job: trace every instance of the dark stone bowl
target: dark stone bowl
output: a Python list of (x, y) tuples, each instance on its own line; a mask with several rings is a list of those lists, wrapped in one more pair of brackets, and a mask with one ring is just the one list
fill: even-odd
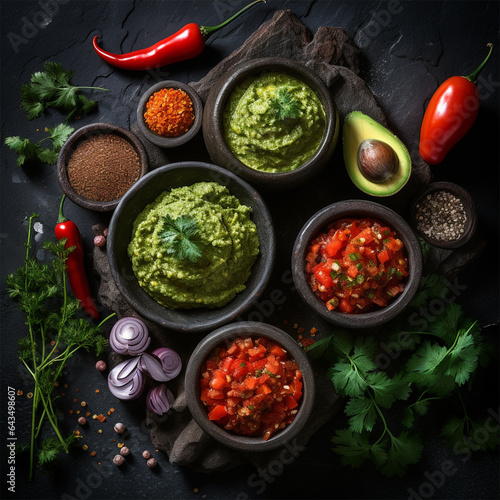
[[(312, 71), (302, 64), (289, 59), (277, 57), (254, 59), (242, 63), (220, 78), (212, 88), (206, 100), (203, 117), (203, 133), (205, 144), (214, 163), (222, 166), (232, 171), (252, 184), (270, 191), (277, 190), (290, 189), (299, 185), (315, 175), (328, 163), (334, 151), (339, 133), (339, 118), (336, 106), (325, 83)], [(302, 80), (314, 90), (324, 108), (326, 116), (326, 125), (322, 140), (316, 153), (301, 166), (290, 172), (276, 173), (262, 172), (244, 165), (232, 152), (224, 140), (223, 125), (223, 112), (226, 103), (234, 88), (249, 76), (260, 74), (265, 71), (276, 71), (288, 74)]]
[[(166, 80), (158, 83), (149, 88), (142, 96), (139, 102), (136, 113), (137, 117), (137, 123), (140, 130), (148, 141), (157, 146), (164, 148), (171, 148), (179, 146), (187, 142), (197, 135), (202, 125), (203, 107), (201, 99), (195, 90), (185, 83), (171, 80)], [(144, 115), (146, 109), (146, 105), (151, 95), (164, 88), (170, 88), (182, 90), (188, 94), (192, 101), (195, 118), (193, 123), (189, 130), (183, 134), (177, 137), (164, 137), (152, 131), (145, 122)]]
[[(437, 247), (448, 249), (456, 249), (466, 244), (472, 237), (476, 231), (477, 223), (477, 216), (475, 206), (471, 196), (468, 191), (454, 183), (442, 181), (444, 182), (435, 182), (428, 185), (416, 196), (411, 205), (411, 218), (412, 224), (418, 234), (430, 244)], [(461, 237), (457, 239), (448, 241), (436, 239), (418, 230), (418, 226), (416, 218), (416, 214), (417, 204), (423, 200), (430, 194), (439, 191), (444, 191), (452, 194), (459, 198), (461, 201), (467, 217), (465, 224), (464, 231)]]
[[(200, 427), (212, 437), (224, 445), (237, 450), (247, 452), (260, 452), (274, 449), (291, 442), (305, 426), (310, 417), (314, 405), (315, 384), (313, 371), (307, 356), (294, 339), (285, 332), (273, 326), (258, 322), (237, 322), (222, 327), (211, 333), (202, 340), (194, 350), (186, 367), (185, 386), (188, 405), (192, 415)], [(200, 388), (199, 384), (203, 363), (209, 354), (216, 346), (230, 342), (239, 337), (265, 337), (274, 341), (284, 348), (297, 363), (302, 374), (303, 394), (299, 401), (298, 412), (294, 420), (290, 425), (276, 433), (266, 441), (259, 437), (242, 436), (226, 430), (214, 422), (209, 420), (207, 410), (200, 398)]]
[[(422, 256), (419, 242), (412, 229), (403, 218), (389, 208), (371, 201), (357, 200), (347, 200), (331, 204), (319, 211), (308, 220), (299, 233), (294, 244), (292, 259), (292, 271), (294, 282), (301, 297), (316, 313), (327, 321), (340, 327), (361, 329), (377, 326), (387, 322), (395, 317), (403, 311), (414, 296), (418, 288), (422, 273)], [(309, 244), (314, 237), (331, 223), (337, 220), (351, 217), (371, 217), (385, 223), (394, 230), (403, 243), (409, 263), (409, 273), (405, 283), (405, 290), (396, 296), (394, 300), (385, 307), (363, 313), (349, 314), (336, 311), (328, 311), (324, 302), (313, 293), (308, 282), (305, 270), (306, 256)]]
[(115, 134), (125, 139), (132, 145), (139, 157), (140, 163), (140, 179), (149, 171), (149, 163), (147, 154), (145, 148), (136, 135), (131, 132), (113, 124), (107, 123), (94, 123), (82, 127), (73, 133), (64, 144), (58, 156), (57, 167), (59, 183), (63, 191), (73, 202), (86, 209), (101, 212), (108, 212), (114, 210), (117, 206), (121, 198), (108, 201), (96, 201), (81, 195), (74, 190), (69, 181), (67, 173), (67, 169), (68, 163), (75, 149), (80, 142), (93, 135), (104, 134)]
[[(179, 162), (157, 168), (141, 179), (123, 198), (114, 213), (110, 223), (107, 244), (111, 273), (120, 292), (129, 303), (140, 315), (169, 329), (182, 332), (197, 332), (208, 331), (234, 320), (251, 306), (263, 292), (268, 282), (274, 265), (275, 253), (275, 236), (271, 217), (267, 207), (261, 197), (251, 186), (223, 168), (202, 162)], [(218, 183), (227, 187), (231, 193), (238, 198), (240, 202), (252, 208), (252, 219), (257, 227), (260, 240), (260, 251), (244, 290), (223, 307), (212, 309), (169, 309), (159, 304), (140, 287), (133, 271), (131, 262), (127, 253), (127, 248), (131, 240), (132, 227), (136, 218), (145, 207), (156, 199), (164, 191), (202, 181)]]

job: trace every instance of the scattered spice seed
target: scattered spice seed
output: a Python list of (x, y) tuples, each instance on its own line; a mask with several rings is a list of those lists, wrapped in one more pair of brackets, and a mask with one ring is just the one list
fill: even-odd
[(119, 455), (115, 455), (114, 459), (113, 457), (113, 462), (114, 464), (119, 466), (123, 464), (125, 460), (123, 456)]
[(84, 401), (83, 401), (80, 403), (82, 407), (84, 407), (88, 404)]
[(96, 452), (94, 451), (93, 451), (89, 454), (93, 457), (96, 456)]
[(94, 245), (98, 247), (103, 247), (106, 243), (106, 238), (102, 235), (98, 235), (94, 237)]
[(78, 143), (68, 162), (67, 169), (67, 174), (70, 185), (78, 194), (94, 201), (111, 201), (120, 198), (138, 179), (140, 175), (140, 161), (139, 156), (131, 143), (125, 138), (113, 133), (94, 134)]
[(149, 459), (151, 456), (150, 452), (148, 450), (144, 450), (142, 453), (142, 457), (145, 459)]
[(23, 391), (22, 390), (18, 390), (17, 392), (17, 396), (22, 396), (23, 395)]
[(149, 129), (159, 135), (165, 137), (177, 137), (187, 132), (194, 122), (194, 113), (192, 100), (186, 92), (180, 89), (166, 88), (158, 91), (151, 95), (146, 105), (146, 111), (144, 115), (145, 122)]
[(156, 459), (152, 457), (147, 460), (147, 466), (151, 468), (153, 468), (157, 466), (157, 461)]
[(440, 241), (453, 241), (459, 239), (464, 233), (467, 220), (467, 215), (461, 199), (448, 191), (436, 191), (429, 194), (421, 201), (416, 204), (415, 210), (415, 217), (418, 230), (425, 235), (433, 239)]
[(95, 366), (97, 370), (101, 372), (105, 371), (107, 367), (106, 362), (102, 360), (98, 360)]
[(122, 423), (116, 423), (114, 427), (114, 431), (119, 434), (120, 434), (124, 433), (126, 428), (124, 424)]
[(83, 426), (86, 425), (87, 421), (85, 417), (84, 418), (83, 416), (78, 418), (78, 423)]
[(120, 449), (120, 453), (122, 456), (126, 456), (129, 455), (130, 451), (130, 449), (128, 447), (124, 446)]
[(27, 398), (31, 399), (32, 397), (33, 399), (33, 394), (34, 393), (30, 392), (27, 394)]
[(96, 388), (95, 393), (100, 393), (100, 391), (101, 390), (97, 389)]
[(88, 450), (88, 446), (85, 444), (83, 445), (82, 446), (82, 450), (86, 451)]

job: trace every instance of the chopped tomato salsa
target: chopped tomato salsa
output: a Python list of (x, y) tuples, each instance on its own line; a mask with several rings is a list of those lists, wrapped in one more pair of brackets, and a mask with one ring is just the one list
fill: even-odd
[(204, 364), (200, 381), (201, 399), (208, 409), (208, 417), (226, 429), (240, 435), (261, 436), (266, 441), (277, 431), (284, 428), (294, 420), (302, 393), (302, 375), (295, 360), (291, 359), (283, 348), (271, 340), (261, 337), (248, 337), (235, 339), (228, 347), (220, 346), (214, 349)]
[(336, 310), (349, 314), (366, 312), (376, 307), (385, 307), (396, 295), (404, 290), (404, 283), (408, 273), (408, 260), (404, 253), (403, 244), (392, 229), (379, 221), (369, 218), (361, 219), (343, 219), (330, 224), (325, 232), (321, 233), (312, 240), (307, 252), (305, 268), (311, 289), (325, 303), (328, 310)]

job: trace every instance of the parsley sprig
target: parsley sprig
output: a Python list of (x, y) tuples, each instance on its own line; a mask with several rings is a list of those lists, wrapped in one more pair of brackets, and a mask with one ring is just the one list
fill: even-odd
[(34, 72), (31, 76), (29, 84), (24, 84), (21, 88), (21, 107), (27, 112), (29, 120), (39, 117), (50, 107), (56, 108), (67, 114), (66, 118), (66, 122), (73, 118), (78, 116), (83, 113), (87, 113), (96, 107), (96, 102), (85, 97), (80, 91), (84, 89), (110, 91), (102, 87), (80, 86), (74, 86), (71, 82), (74, 72), (71, 70), (67, 70), (59, 63), (49, 61), (44, 64), (45, 71)]
[[(50, 135), (37, 142), (31, 142), (29, 139), (18, 136), (13, 136), (5, 138), (5, 144), (17, 153), (17, 166), (23, 166), (27, 161), (34, 160), (38, 160), (44, 163), (51, 165), (55, 164), (57, 160), (59, 152), (65, 142), (74, 130), (71, 126), (61, 123), (55, 127), (45, 129)], [(41, 144), (48, 140), (52, 142), (52, 148), (45, 147)]]
[(283, 87), (278, 87), (270, 102), (270, 106), (274, 111), (278, 120), (283, 121), (287, 119), (294, 119), (300, 117), (300, 102), (298, 102), (289, 90)]
[[(36, 455), (38, 459), (38, 464), (42, 465), (56, 458), (62, 451), (67, 452), (71, 443), (77, 439), (77, 435), (73, 433), (64, 438), (55, 404), (58, 395), (54, 393), (54, 388), (68, 359), (82, 348), (87, 351), (94, 350), (97, 354), (101, 354), (108, 341), (101, 334), (101, 326), (110, 316), (95, 326), (87, 320), (78, 316), (79, 300), (68, 295), (65, 275), (67, 258), (73, 248), (65, 249), (66, 240), (45, 242), (43, 247), (54, 256), (49, 264), (45, 264), (30, 256), (32, 240), (32, 224), (37, 215), (33, 214), (29, 220), (29, 224), (24, 265), (6, 277), (9, 296), (17, 302), (21, 310), (25, 313), (28, 335), (19, 341), (19, 359), (33, 379), (34, 384), (31, 415), (30, 454), (30, 468), (29, 477), (32, 478)], [(41, 444), (39, 443), (46, 420), (50, 425), (51, 431)]]
[(199, 231), (199, 226), (197, 220), (193, 217), (186, 215), (182, 215), (174, 219), (168, 214), (162, 218), (162, 226), (160, 236), (161, 241), (166, 245), (167, 253), (180, 260), (188, 260), (195, 263), (201, 258), (203, 251), (203, 244), (201, 240), (197, 238)]
[[(422, 331), (422, 323), (409, 320), (414, 308), (405, 319), (398, 318), (385, 326), (381, 337), (355, 337), (341, 330), (309, 347), (308, 352), (311, 358), (324, 358), (331, 363), (328, 374), (337, 392), (346, 399), (344, 412), (348, 418), (348, 427), (337, 431), (332, 440), (335, 452), (340, 455), (344, 464), (356, 467), (369, 460), (386, 476), (403, 475), (409, 465), (419, 461), (423, 451), (422, 439), (413, 430), (416, 419), (427, 414), (432, 402), (456, 396), (463, 405), (463, 417), (451, 416), (441, 430), (447, 444), (451, 446), (470, 435), (482, 424), (469, 418), (460, 392), (469, 389), (475, 369), (488, 360), (488, 346), (482, 341), (480, 325), (466, 317), (459, 303), (450, 302)], [(445, 281), (437, 275), (423, 277), (420, 290), (414, 301), (414, 307), (420, 307), (429, 300), (443, 297)], [(400, 348), (387, 367), (379, 359), (382, 342), (387, 346), (396, 346)], [(499, 445), (499, 430), (490, 435), (483, 448)]]

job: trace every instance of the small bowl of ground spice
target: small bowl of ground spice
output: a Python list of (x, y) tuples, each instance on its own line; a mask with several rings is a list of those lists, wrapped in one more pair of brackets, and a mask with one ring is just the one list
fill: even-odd
[(148, 157), (142, 144), (136, 136), (130, 132), (113, 124), (103, 123), (96, 123), (82, 127), (70, 136), (62, 148), (58, 157), (58, 173), (59, 181), (63, 191), (72, 201), (86, 209), (102, 212), (114, 210), (123, 196), (149, 169)]
[(418, 233), (430, 244), (441, 248), (456, 249), (469, 241), (476, 230), (477, 218), (474, 203), (469, 193), (463, 188), (451, 182), (435, 182), (430, 184), (420, 193), (412, 204), (411, 213), (413, 224)]
[(181, 82), (168, 80), (157, 83), (147, 90), (141, 98), (137, 110), (137, 120), (139, 128), (147, 140), (160, 147), (167, 148), (176, 147), (187, 142), (197, 134), (201, 127), (203, 111), (203, 105), (200, 97), (190, 86)]

